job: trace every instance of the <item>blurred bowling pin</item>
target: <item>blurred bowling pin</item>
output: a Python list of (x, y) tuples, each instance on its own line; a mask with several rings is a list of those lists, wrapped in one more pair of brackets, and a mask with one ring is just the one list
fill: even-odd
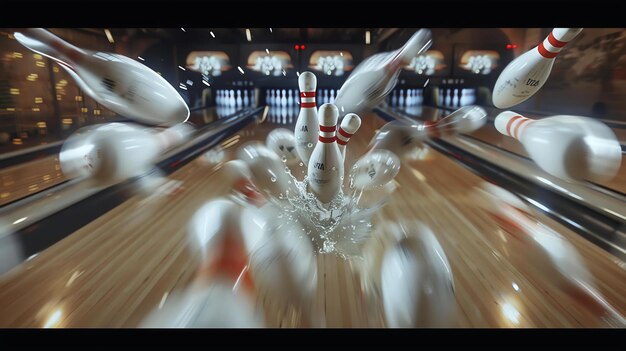
[(590, 311), (597, 317), (613, 327), (626, 327), (625, 317), (605, 299), (594, 283), (594, 278), (587, 268), (584, 261), (573, 244), (560, 234), (531, 217), (533, 211), (519, 198), (505, 189), (485, 182), (478, 190), (480, 194), (486, 196), (489, 200), (480, 199), (475, 202), (488, 211), (508, 235), (509, 240), (503, 241), (507, 255), (515, 266), (521, 270), (531, 268), (532, 274), (536, 274), (548, 284), (556, 287)]
[[(266, 138), (266, 146), (273, 151), (285, 162), (289, 165), (294, 165), (300, 160), (295, 148), (295, 138), (293, 132), (284, 128), (279, 128), (271, 131)], [(286, 115), (284, 115), (284, 120), (282, 121), (286, 122)]]
[(545, 83), (549, 76), (556, 57), (565, 45), (576, 37), (582, 30), (582, 28), (554, 28), (548, 37), (536, 47), (513, 60), (501, 73), (497, 80), (493, 90), (493, 104), (500, 109), (509, 108), (526, 100), (535, 94)]
[(590, 118), (575, 116), (560, 115), (536, 120), (529, 119), (511, 111), (506, 111), (499, 114), (495, 119), (494, 124), (497, 130), (502, 134), (516, 138), (523, 144), (530, 157), (540, 168), (556, 177), (568, 180), (574, 179), (579, 180), (605, 181), (613, 178), (617, 173), (621, 164), (621, 148), (618, 140), (612, 130), (601, 122)]
[(76, 81), (79, 86), (84, 92), (109, 109), (123, 116), (153, 125), (172, 125), (184, 122), (188, 119), (190, 112), (186, 103), (174, 88), (161, 76), (146, 66), (134, 60), (119, 54), (88, 51), (74, 46), (41, 28), (24, 28), (14, 34), (16, 39), (23, 45), (31, 50), (57, 61)]
[(336, 135), (337, 141), (338, 146), (342, 156), (342, 160), (345, 161), (345, 157), (346, 149), (348, 143), (353, 135), (357, 132), (361, 125), (361, 119), (357, 114), (351, 113), (346, 115), (343, 119)]
[(64, 142), (59, 158), (63, 172), (66, 176), (73, 177), (81, 176), (88, 177), (98, 185), (106, 185), (119, 182), (147, 171), (164, 151), (180, 144), (191, 134), (193, 128), (185, 123), (166, 129), (161, 132), (152, 132), (148, 129), (140, 126), (128, 123), (109, 123), (79, 130)]
[(280, 158), (276, 153), (260, 143), (250, 143), (238, 150), (237, 157), (246, 163), (253, 175), (253, 180), (258, 189), (264, 194), (266, 198), (271, 199), (280, 204), (284, 204), (288, 203), (288, 197), (298, 196), (299, 192), (290, 174), (287, 173), (287, 168)]
[(370, 189), (382, 186), (393, 180), (399, 172), (401, 163), (400, 159), (395, 154), (387, 150), (382, 149), (375, 150), (365, 155), (358, 160), (353, 167), (350, 173), (353, 184), (357, 189), (365, 188)]
[(254, 306), (255, 290), (248, 268), (248, 256), (243, 236), (241, 232), (241, 208), (233, 202), (223, 198), (218, 198), (207, 203), (196, 212), (190, 221), (189, 230), (190, 247), (203, 253), (201, 265), (191, 286), (180, 292), (174, 292), (161, 308), (155, 310), (142, 322), (141, 327), (202, 328), (214, 327), (219, 328), (240, 328), (263, 327), (263, 314)]
[(337, 145), (335, 132), (339, 112), (336, 106), (332, 104), (323, 104), (320, 108), (318, 113), (319, 121), (319, 141), (315, 147), (308, 164), (308, 181), (312, 191), (322, 203), (328, 203), (338, 194), (344, 173), (344, 167), (341, 154)]
[(317, 142), (319, 130), (317, 114), (315, 91), (317, 86), (317, 81), (316, 76), (312, 73), (307, 71), (300, 74), (298, 81), (300, 92), (301, 101), (300, 106), (300, 110), (294, 130), (294, 134), (296, 141), (295, 147), (300, 159), (306, 164), (308, 164), (310, 157)]
[(423, 146), (422, 142), (428, 138), (437, 138), (444, 134), (467, 133), (480, 129), (486, 122), (487, 112), (479, 106), (466, 106), (457, 110), (436, 122), (429, 121), (409, 124), (403, 121), (396, 120), (388, 123), (383, 126), (375, 136), (370, 143), (370, 150), (379, 149), (385, 149), (392, 152), (402, 159), (417, 149)]
[(414, 232), (410, 232), (399, 226), (395, 226), (394, 231), (397, 236), (397, 242), (385, 251), (381, 269), (381, 276), (382, 296), (385, 319), (388, 326), (394, 328), (437, 327), (447, 327), (454, 326), (456, 313), (456, 301), (454, 289), (454, 283), (449, 263), (442, 247), (431, 230), (420, 222), (414, 222), (409, 228)]
[(335, 103), (342, 113), (358, 113), (366, 111), (380, 104), (395, 86), (402, 67), (408, 65), (413, 57), (427, 50), (432, 45), (431, 30), (421, 29), (412, 36), (403, 47), (393, 52), (381, 53), (371, 56), (356, 67), (338, 92)]
[(226, 162), (221, 168), (221, 170), (225, 175), (226, 181), (229, 183), (235, 198), (241, 205), (250, 204), (259, 207), (263, 206), (267, 201), (259, 191), (253, 181), (253, 177), (252, 173), (245, 162), (237, 159)]
[(270, 297), (278, 301), (280, 305), (288, 308), (292, 306), (297, 308), (301, 313), (303, 326), (308, 327), (318, 324), (313, 319), (313, 306), (317, 284), (317, 263), (310, 240), (304, 229), (297, 220), (292, 218), (278, 221), (277, 218), (287, 215), (275, 207), (268, 211), (254, 211), (249, 221), (258, 225), (249, 229), (255, 232), (262, 232), (263, 237), (252, 250), (250, 257), (250, 267), (259, 295)]

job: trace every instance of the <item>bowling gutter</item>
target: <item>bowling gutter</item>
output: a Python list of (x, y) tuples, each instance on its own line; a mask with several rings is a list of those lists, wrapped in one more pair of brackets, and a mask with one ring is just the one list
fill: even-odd
[[(0, 211), (0, 245), (9, 241), (17, 241), (19, 245), (21, 260), (13, 263), (16, 265), (31, 256), (47, 248), (133, 196), (135, 183), (148, 173), (114, 185), (102, 188), (88, 188), (85, 182), (75, 179), (66, 182), (59, 186), (48, 189), (35, 196), (22, 199), (3, 207)], [(264, 107), (245, 110), (228, 118), (220, 119), (200, 129), (192, 140), (172, 150), (157, 162), (153, 170), (168, 175), (187, 164), (206, 151), (216, 146), (236, 132), (244, 128), (263, 112)], [(0, 267), (0, 275), (6, 267)]]
[[(529, 160), (526, 164), (522, 163), (523, 158), (506, 155), (493, 147), (480, 147), (460, 138), (444, 138), (425, 142), (429, 146), (453, 159), (481, 177), (514, 193), (524, 199), (531, 205), (621, 260), (626, 260), (626, 210), (623, 205), (623, 201), (599, 192), (570, 184), (545, 174), (537, 172)], [(375, 112), (385, 120), (411, 120), (387, 109), (376, 108)], [(536, 199), (542, 199), (539, 203)]]

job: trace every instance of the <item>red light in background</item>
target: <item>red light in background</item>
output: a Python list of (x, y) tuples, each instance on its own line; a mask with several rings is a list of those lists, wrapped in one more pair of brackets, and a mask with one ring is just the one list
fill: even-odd
[(516, 44), (507, 44), (506, 47), (506, 49), (514, 49), (518, 47), (518, 45)]
[(295, 50), (299, 50), (300, 48), (300, 46), (298, 45), (296, 45), (294, 46)]
[(301, 50), (304, 50), (305, 49), (305, 45), (303, 43), (301, 46)]

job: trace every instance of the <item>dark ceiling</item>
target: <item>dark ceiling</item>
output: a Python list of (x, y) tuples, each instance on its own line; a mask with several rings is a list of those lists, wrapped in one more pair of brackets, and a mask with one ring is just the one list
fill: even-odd
[[(372, 44), (380, 44), (391, 37), (404, 31), (404, 29), (392, 28), (250, 28), (252, 42), (273, 43), (291, 43), (298, 42), (315, 43), (319, 42), (330, 43), (349, 43), (360, 44), (365, 42), (366, 30), (370, 31)], [(248, 42), (245, 28), (110, 28), (114, 36), (120, 36), (127, 35), (132, 36), (141, 35), (176, 41), (214, 40), (218, 43), (235, 44)], [(105, 35), (102, 28), (80, 28), (82, 30)], [(215, 37), (211, 36), (212, 31)]]

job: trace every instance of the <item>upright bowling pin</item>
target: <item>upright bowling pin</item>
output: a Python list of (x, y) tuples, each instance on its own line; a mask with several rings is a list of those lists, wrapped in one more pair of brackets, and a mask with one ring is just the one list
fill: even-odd
[(301, 99), (300, 110), (294, 130), (294, 134), (296, 141), (296, 150), (301, 160), (308, 165), (310, 157), (317, 142), (319, 130), (317, 114), (315, 90), (316, 92), (317, 82), (316, 76), (312, 73), (307, 71), (300, 74), (298, 81)]
[(243, 104), (245, 108), (250, 106), (250, 100), (248, 94), (248, 90), (244, 90)]
[(545, 83), (549, 76), (556, 57), (566, 44), (577, 36), (582, 30), (582, 28), (554, 28), (548, 37), (536, 47), (513, 60), (501, 73), (497, 80), (493, 90), (492, 100), (494, 105), (499, 108), (509, 108), (526, 100), (535, 94)]
[(241, 109), (243, 102), (241, 94), (241, 90), (237, 90), (236, 95), (236, 107)]
[(176, 90), (161, 76), (146, 66), (137, 61), (118, 54), (88, 51), (74, 46), (41, 28), (24, 28), (14, 34), (16, 39), (23, 45), (31, 50), (55, 60), (70, 74), (84, 92), (109, 109), (123, 116), (153, 125), (173, 125), (184, 122), (188, 119), (190, 112), (188, 106)]
[(599, 121), (585, 117), (560, 115), (536, 120), (529, 119), (511, 111), (506, 111), (499, 114), (495, 119), (494, 124), (497, 130), (502, 134), (516, 138), (523, 144), (530, 157), (540, 168), (554, 176), (569, 180), (573, 179), (580, 180), (604, 181), (612, 179), (617, 173), (621, 164), (621, 148), (617, 138), (611, 129)]
[(357, 132), (361, 125), (361, 120), (358, 115), (353, 113), (348, 113), (343, 119), (337, 133), (337, 143), (342, 156), (342, 161), (345, 161), (345, 154), (347, 145), (352, 136)]
[(382, 102), (396, 84), (402, 66), (408, 65), (413, 57), (429, 48), (432, 43), (432, 36), (430, 31), (426, 29), (421, 29), (412, 36), (403, 47), (393, 52), (381, 53), (371, 56), (356, 67), (338, 92), (335, 103), (343, 113), (357, 113), (371, 109)]
[(319, 141), (312, 153), (308, 165), (308, 181), (312, 191), (322, 203), (329, 203), (337, 194), (341, 186), (344, 172), (344, 167), (340, 151), (336, 142), (336, 126), (339, 112), (336, 106), (332, 104), (325, 104), (320, 107), (318, 114), (319, 120)]

